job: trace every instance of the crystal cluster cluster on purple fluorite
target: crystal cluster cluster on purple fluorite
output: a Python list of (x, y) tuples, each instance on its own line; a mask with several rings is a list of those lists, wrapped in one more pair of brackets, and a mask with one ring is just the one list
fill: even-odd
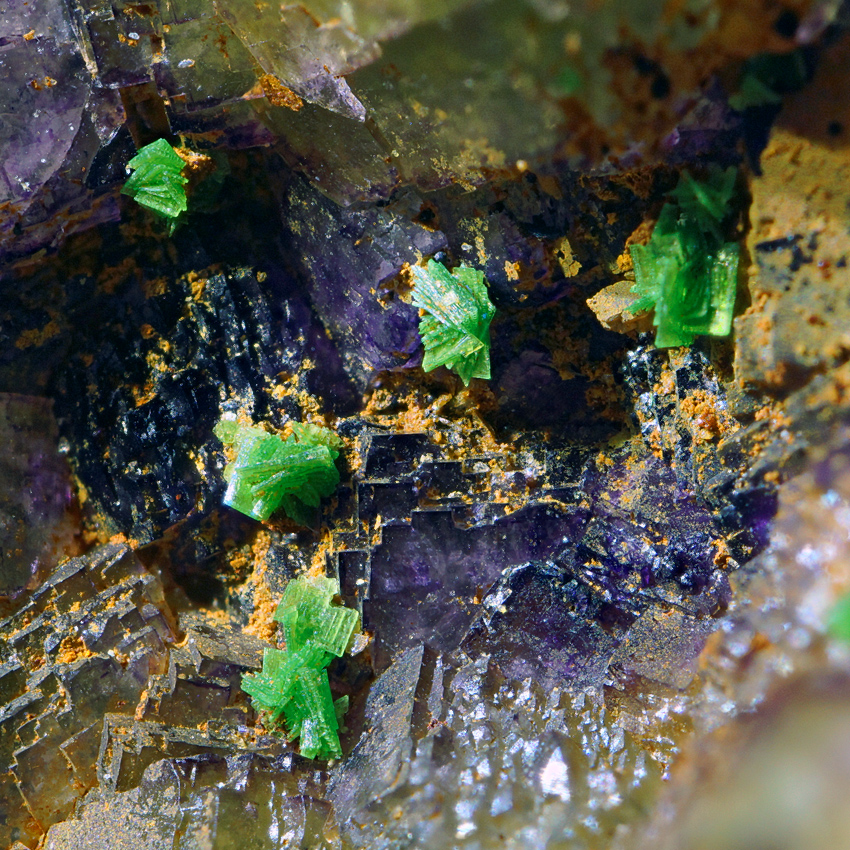
[[(586, 299), (629, 271), (626, 243), (650, 223), (681, 168), (708, 160), (737, 165), (753, 152), (759, 116), (734, 111), (712, 68), (700, 90), (682, 91), (661, 65), (711, 44), (714, 16), (691, 16), (673, 33), (656, 9), (637, 22), (635, 5), (456, 0), (299, 5), (278, 9), (240, 0), (124, 2), (98, 0), (10, 0), (1, 26), (0, 259), (21, 260), (4, 295), (0, 387), (51, 395), (81, 490), (85, 535), (73, 536), (70, 481), (47, 403), (12, 395), (0, 397), (0, 428), (11, 448), (3, 465), (0, 663), (0, 843), (86, 850), (145, 839), (178, 850), (201, 836), (220, 848), (284, 842), (345, 850), (351, 847), (608, 847), (651, 802), (695, 716), (708, 727), (724, 714), (726, 678), (698, 661), (713, 631), (727, 670), (781, 668), (783, 660), (818, 640), (810, 621), (788, 638), (783, 626), (821, 610), (828, 593), (754, 621), (736, 611), (731, 574), (743, 564), (768, 575), (785, 550), (770, 528), (783, 481), (807, 463), (841, 387), (818, 385), (787, 397), (780, 417), (756, 415), (756, 400), (731, 382), (731, 349), (721, 342), (658, 353), (640, 333), (615, 334), (596, 323)], [(275, 639), (266, 614), (293, 575), (323, 567), (363, 616), (368, 648), (330, 666), (332, 695), (351, 698), (341, 762), (313, 762), (261, 727), (239, 683)], [(276, 518), (260, 527), (220, 507), (224, 456), (211, 432), (223, 412), (281, 429), (292, 420), (325, 422), (342, 436), (341, 485), (314, 530)], [(435, 255), (450, 268), (464, 262), (484, 272), (493, 303), (492, 381), (462, 390), (448, 372), (422, 373), (409, 267)], [(156, 137), (219, 150), (225, 189), (166, 241), (137, 209), (119, 223), (115, 192), (136, 147)], [(822, 25), (811, 14), (789, 35), (752, 33), (753, 44), (804, 45)], [(118, 533), (131, 544), (98, 546), (55, 567), (59, 555)], [(610, 65), (623, 88), (636, 79), (653, 100), (610, 92)], [(737, 710), (763, 693), (748, 681), (731, 688)], [(636, 132), (637, 142), (607, 136), (603, 114)], [(759, 645), (753, 623), (763, 623), (778, 650)], [(97, 224), (92, 237), (61, 246), (66, 235)], [(40, 263), (25, 258), (43, 245), (61, 250)], [(845, 468), (818, 466), (824, 489)], [(563, 91), (564, 72), (580, 80), (573, 101)], [(816, 551), (794, 575), (813, 574)], [(827, 493), (830, 521), (842, 519)]]

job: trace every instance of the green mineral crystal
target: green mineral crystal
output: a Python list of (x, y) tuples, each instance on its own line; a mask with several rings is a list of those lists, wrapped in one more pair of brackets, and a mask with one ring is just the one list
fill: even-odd
[(425, 348), (423, 368), (426, 372), (443, 365), (456, 371), (467, 387), (472, 377), (490, 379), (490, 343), (489, 328), (495, 309), (489, 298), (483, 273), (463, 264), (451, 272), (441, 263), (430, 260), (425, 268), (415, 266), (412, 270), (415, 281), (412, 303), (426, 312), (420, 319), (419, 331)]
[(803, 50), (799, 49), (786, 53), (762, 53), (748, 59), (744, 64), (738, 91), (729, 98), (729, 104), (732, 108), (741, 111), (749, 107), (781, 103), (783, 94), (799, 90), (807, 81), (809, 73)]
[(185, 163), (165, 139), (160, 139), (141, 148), (128, 164), (133, 171), (121, 191), (158, 215), (170, 221), (170, 232), (173, 232), (180, 214), (187, 210), (187, 197), (184, 185), (189, 181), (181, 174)]
[(850, 643), (850, 593), (847, 593), (841, 597), (831, 610), (827, 622), (828, 630), (833, 637), (844, 642)]
[(331, 495), (339, 484), (339, 473), (335, 464), (342, 442), (336, 434), (328, 429), (311, 424), (293, 423), (293, 433), (285, 440), (260, 428), (223, 419), (215, 426), (214, 433), (222, 442), (235, 450), (235, 458), (225, 467), (224, 476), (228, 484), (224, 499), (225, 504), (255, 519), (264, 521), (279, 507), (292, 519), (302, 524), (310, 524), (313, 509), (319, 506), (320, 500)]
[(243, 675), (242, 688), (249, 694), (256, 709), (268, 713), (272, 723), (281, 724), (289, 740), (300, 738), (300, 752), (307, 758), (339, 758), (342, 754), (338, 733), (340, 722), (348, 706), (348, 697), (332, 700), (326, 668), (333, 658), (345, 652), (360, 624), (359, 613), (334, 602), (339, 593), (339, 581), (326, 577), (306, 577), (292, 580), (287, 586), (273, 619), (282, 624), (286, 649), (267, 648), (264, 653), (262, 673)]
[(736, 180), (735, 169), (713, 169), (705, 182), (699, 182), (685, 172), (673, 194), (674, 200), (665, 204), (648, 244), (631, 246), (636, 281), (633, 291), (641, 296), (630, 308), (631, 312), (654, 309), (654, 323), (657, 328), (656, 343), (659, 348), (692, 344), (696, 335), (726, 336), (730, 332), (736, 294), (739, 248), (737, 243), (724, 241), (724, 226), (728, 217)]

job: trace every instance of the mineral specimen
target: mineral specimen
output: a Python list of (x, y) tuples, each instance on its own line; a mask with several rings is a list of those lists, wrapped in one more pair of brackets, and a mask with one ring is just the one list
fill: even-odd
[(153, 764), (145, 771), (140, 786), (116, 795), (92, 793), (79, 805), (76, 817), (50, 828), (45, 846), (53, 850), (198, 850), (200, 836), (205, 843), (199, 846), (227, 850), (248, 846), (255, 850), (277, 850), (281, 847), (309, 847), (318, 850), (342, 850), (331, 805), (320, 797), (321, 790), (317, 783), (295, 775), (292, 754), (274, 758), (247, 754), (235, 758), (218, 755), (164, 759)]
[(275, 613), (275, 620), (282, 624), (286, 649), (265, 648), (262, 673), (244, 676), (242, 687), (251, 696), (256, 709), (270, 712), (272, 724), (282, 723), (290, 740), (300, 738), (300, 753), (307, 758), (339, 758), (342, 754), (338, 735), (339, 723), (348, 706), (347, 695), (333, 701), (325, 669), (334, 657), (342, 656), (347, 650), (361, 620), (356, 610), (333, 603), (340, 590), (338, 580), (320, 576), (293, 580), (289, 583)]
[(114, 199), (102, 197), (94, 203), (87, 181), (91, 165), (100, 148), (120, 128), (123, 118), (116, 93), (97, 89), (86, 70), (83, 52), (76, 40), (69, 7), (64, 3), (44, 2), (35, 7), (15, 0), (4, 4), (0, 33), (4, 47), (0, 61), (0, 77), (3, 81), (0, 106), (4, 118), (0, 132), (0, 255), (5, 261), (58, 242), (77, 229), (115, 219), (119, 211)]
[(450, 272), (439, 262), (430, 259), (425, 269), (416, 266), (411, 269), (415, 279), (412, 298), (414, 305), (424, 311), (419, 327), (425, 351), (422, 367), (426, 372), (443, 365), (455, 371), (467, 387), (472, 378), (490, 379), (490, 341), (489, 328), (495, 309), (489, 299), (483, 274), (475, 269), (462, 265)]
[[(0, 256), (0, 432), (7, 450), (0, 471), (0, 844), (22, 850), (255, 848), (633, 850), (648, 847), (843, 847), (847, 842), (846, 715), (850, 654), (839, 618), (850, 581), (847, 230), (850, 61), (846, 8), (835, 0), (695, 0), (659, 3), (618, 0), (316, 0), (280, 5), (240, 0), (7, 0), (0, 24)], [(189, 207), (172, 236), (119, 194), (129, 161), (151, 141), (180, 139)], [(182, 176), (153, 201), (182, 206)], [(738, 263), (739, 214), (750, 197), (746, 247)], [(740, 276), (740, 314), (728, 332)]]
[(339, 473), (335, 464), (342, 442), (338, 436), (328, 429), (308, 424), (292, 423), (293, 433), (285, 440), (258, 427), (238, 424), (235, 420), (222, 419), (214, 429), (215, 434), (225, 445), (233, 448), (236, 457), (225, 467), (224, 476), (228, 484), (224, 497), (225, 504), (257, 520), (265, 520), (281, 506), (289, 517), (303, 524), (311, 519), (311, 508), (318, 508), (321, 499), (332, 494), (339, 482)]
[(494, 848), (550, 847), (605, 848), (635, 812), (658, 791), (660, 766), (642, 750), (635, 736), (611, 725), (601, 692), (592, 688), (572, 695), (558, 688), (546, 691), (530, 681), (509, 681), (484, 657), (473, 663), (463, 656), (438, 656), (418, 649), (406, 651), (376, 683), (367, 708), (367, 731), (348, 760), (338, 765), (327, 792), (342, 820), (342, 834), (352, 847), (384, 849), (406, 844), (413, 847)]
[[(208, 515), (222, 502), (224, 456), (211, 431), (223, 414), (239, 411), (282, 428), (287, 420), (304, 418), (303, 398), (327, 393), (327, 410), (350, 409), (353, 392), (332, 346), (294, 282), (277, 271), (227, 266), (197, 275), (179, 264), (139, 287), (132, 270), (105, 291), (98, 284), (97, 274), (80, 274), (63, 291), (64, 306), (72, 326), (72, 350), (59, 349), (63, 365), (56, 376), (57, 415), (63, 423), (63, 434), (76, 448), (71, 457), (73, 467), (90, 492), (88, 506), (111, 534), (126, 533), (144, 544), (160, 538), (175, 523)], [(175, 232), (175, 249), (191, 257), (208, 256), (195, 228)], [(127, 246), (116, 238), (97, 252), (108, 262), (123, 256)], [(45, 365), (44, 347), (33, 348), (34, 370)], [(119, 382), (106, 377), (117, 367), (125, 378)]]
[(187, 210), (187, 202), (185, 184), (189, 181), (182, 173), (185, 163), (166, 140), (160, 139), (140, 149), (127, 165), (133, 172), (124, 185), (121, 191), (158, 215), (169, 220), (169, 232), (173, 233), (181, 214)]
[(446, 236), (409, 219), (409, 215), (378, 207), (362, 209), (341, 207), (329, 200), (305, 180), (294, 178), (288, 186), (281, 205), (281, 215), (292, 265), (299, 270), (313, 307), (342, 358), (349, 375), (362, 391), (368, 387), (376, 371), (405, 368), (418, 363), (417, 311), (413, 306), (395, 295), (395, 282), (405, 265), (413, 265), (446, 247)]
[(723, 171), (715, 166), (706, 182), (697, 181), (684, 171), (674, 194), (675, 202), (665, 203), (648, 244), (630, 247), (636, 282), (634, 290), (640, 297), (629, 309), (634, 313), (654, 308), (653, 324), (657, 327), (656, 345), (661, 348), (692, 344), (695, 335), (704, 334), (722, 336), (729, 335), (736, 295), (739, 248), (737, 244), (724, 241), (724, 224), (731, 214), (730, 205), (736, 183), (736, 171), (731, 167)]
[(74, 524), (71, 517), (72, 491), (69, 466), (58, 450), (58, 430), (50, 402), (43, 398), (2, 393), (0, 397), (0, 436), (6, 449), (0, 462), (0, 600), (9, 601), (38, 586), (64, 554), (73, 551)]
[[(807, 447), (809, 467), (781, 489), (777, 517), (768, 549), (746, 565), (737, 579), (740, 603), (702, 657), (696, 701), (690, 712), (698, 734), (684, 752), (676, 782), (670, 783), (645, 830), (639, 830), (630, 846), (672, 848), (740, 847), (758, 841), (786, 850), (807, 847), (830, 848), (834, 835), (847, 836), (846, 796), (848, 785), (845, 755), (847, 746), (848, 646), (828, 633), (832, 615), (844, 608), (850, 573), (847, 530), (850, 523), (850, 464), (848, 460), (848, 409), (845, 402), (829, 408), (832, 422), (821, 415)], [(803, 788), (809, 804), (792, 813)], [(826, 384), (845, 379), (834, 375)]]
[(132, 714), (143, 695), (150, 675), (168, 669), (167, 644), (174, 640), (174, 626), (158, 582), (124, 546), (109, 546), (60, 565), (14, 614), (0, 621), (0, 842), (7, 846), (16, 840), (33, 841), (50, 824), (67, 817), (80, 795), (98, 784), (96, 764), (108, 713), (125, 711)]

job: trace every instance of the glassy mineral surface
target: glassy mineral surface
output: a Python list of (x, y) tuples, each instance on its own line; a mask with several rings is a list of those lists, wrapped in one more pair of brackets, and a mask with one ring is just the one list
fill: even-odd
[[(302, 4), (9, 0), (0, 14), (0, 642), (0, 848), (232, 848), (636, 850), (640, 848), (836, 848), (846, 845), (850, 651), (840, 619), (848, 598), (850, 183), (850, 35), (846, 5), (833, 0), (560, 3), (556, 0), (310, 0)], [(173, 228), (126, 193), (172, 204), (179, 183), (180, 226)]]

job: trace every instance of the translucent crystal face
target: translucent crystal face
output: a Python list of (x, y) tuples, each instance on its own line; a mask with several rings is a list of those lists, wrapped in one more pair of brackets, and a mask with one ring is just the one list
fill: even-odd
[(724, 241), (724, 223), (728, 217), (735, 186), (736, 172), (732, 167), (724, 170), (713, 168), (707, 180), (700, 183), (685, 172), (673, 194), (675, 200), (665, 204), (648, 244), (631, 246), (636, 282), (633, 291), (642, 297), (630, 308), (635, 312), (655, 308), (656, 346), (661, 348), (691, 344), (696, 335), (726, 336), (730, 332), (736, 294), (739, 248), (737, 243)]
[(228, 486), (224, 499), (225, 504), (257, 520), (265, 520), (281, 506), (290, 518), (302, 524), (310, 524), (313, 509), (317, 508), (321, 499), (332, 494), (339, 482), (339, 473), (335, 465), (342, 441), (331, 431), (316, 425), (293, 423), (293, 434), (285, 440), (258, 427), (241, 425), (229, 420), (222, 420), (213, 431), (224, 444), (235, 448), (236, 456), (226, 467), (224, 473)]
[(420, 321), (420, 333), (425, 349), (423, 368), (428, 372), (441, 365), (454, 369), (467, 387), (472, 377), (490, 379), (490, 343), (489, 328), (495, 309), (489, 299), (483, 274), (475, 269), (462, 265), (451, 272), (440, 263), (430, 259), (426, 268), (413, 267), (412, 271), (416, 282), (413, 294), (413, 303), (425, 312)]
[(185, 184), (189, 181), (181, 174), (185, 163), (165, 139), (160, 139), (140, 149), (136, 156), (131, 159), (127, 166), (134, 171), (122, 189), (122, 193), (134, 198), (137, 202), (160, 216), (170, 220), (172, 232), (180, 215), (187, 210), (187, 199)]
[(348, 707), (348, 697), (332, 700), (326, 668), (333, 658), (340, 656), (346, 651), (360, 625), (359, 613), (334, 602), (340, 591), (338, 580), (321, 576), (295, 579), (288, 584), (274, 617), (282, 625), (286, 646), (284, 650), (269, 647), (265, 650), (262, 673), (243, 676), (243, 689), (251, 695), (255, 708), (270, 714), (272, 722), (281, 724), (290, 740), (300, 737), (300, 752), (307, 758), (339, 758), (342, 754), (338, 733), (341, 719)]

